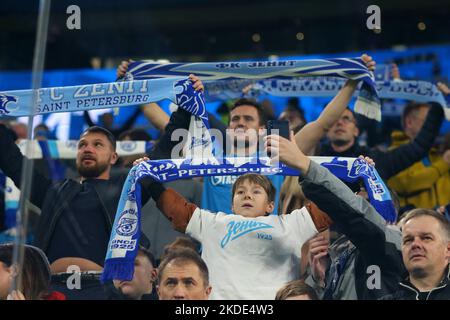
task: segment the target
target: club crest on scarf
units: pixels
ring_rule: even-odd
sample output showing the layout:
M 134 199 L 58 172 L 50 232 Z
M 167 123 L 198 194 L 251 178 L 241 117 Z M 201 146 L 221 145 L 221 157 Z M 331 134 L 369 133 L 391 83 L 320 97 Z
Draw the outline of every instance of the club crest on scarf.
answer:
M 10 111 L 8 111 L 8 104 L 10 103 L 14 103 L 18 102 L 17 97 L 0 93 L 0 115 L 5 115 L 10 113 Z
M 130 210 L 125 210 L 122 214 L 119 220 L 118 225 L 116 229 L 117 234 L 128 237 L 129 236 L 131 236 L 135 234 L 137 230 L 137 225 L 138 221 L 137 214 L 136 210 L 132 209 L 128 209 Z
M 324 76 L 330 76 L 362 81 L 360 93 L 361 98 L 358 97 L 355 107 L 361 114 L 373 119 L 381 120 L 380 102 L 378 96 L 375 86 L 375 79 L 373 73 L 368 70 L 361 58 L 338 58 L 334 59 L 323 59 L 276 61 L 224 62 L 194 63 L 158 63 L 142 61 L 132 62 L 129 66 L 129 73 L 133 74 L 133 79 L 150 79 L 166 77 L 167 78 L 184 75 L 195 74 L 201 78 L 205 83 L 212 80 L 253 79 L 263 79 L 267 78 L 288 79 L 299 77 Z
M 233 158 L 217 159 L 211 163 L 203 159 L 199 162 L 195 157 L 183 159 L 153 160 L 140 163 L 132 168 L 123 189 L 117 212 L 113 230 L 110 240 L 112 245 L 121 239 L 120 233 L 129 235 L 123 240 L 132 241 L 138 241 L 140 234 L 140 185 L 139 180 L 147 178 L 162 182 L 199 176 L 232 175 L 239 175 L 250 172 L 262 174 L 299 175 L 299 172 L 281 163 L 273 164 L 267 159 L 263 161 L 257 157 L 241 159 Z M 335 75 L 355 79 L 365 79 L 367 85 L 374 85 L 373 76 L 357 59 L 332 59 L 317 61 L 302 61 L 284 74 L 279 74 L 275 76 L 308 76 L 311 72 L 320 75 Z M 211 138 L 202 134 L 209 128 L 204 99 L 201 93 L 194 90 L 189 80 L 179 80 L 174 83 L 175 99 L 179 107 L 191 113 L 199 124 L 198 129 L 195 123 L 190 127 L 197 129 L 193 139 L 189 139 L 195 147 L 202 147 L 206 144 L 211 145 Z M 134 271 L 134 260 L 137 254 L 137 248 L 122 250 L 118 250 L 110 244 L 106 257 L 102 279 L 104 281 L 113 279 L 128 280 L 132 279 Z M 267 73 L 269 68 L 272 72 L 283 66 L 275 65 L 266 65 L 258 63 L 241 64 L 249 71 L 259 69 L 254 73 L 260 76 Z M 350 180 L 349 172 L 355 159 L 342 163 L 342 177 Z M 131 232 L 134 228 L 134 221 L 123 213 L 132 209 L 137 211 L 136 233 Z M 360 173 L 366 169 L 361 163 L 354 171 Z M 240 78 L 243 71 L 230 72 Z M 176 72 L 179 76 L 183 69 L 178 64 Z M 130 73 L 137 67 L 130 65 Z M 189 73 L 203 73 L 190 70 Z M 359 71 L 354 70 L 355 66 L 359 66 Z M 236 234 L 236 238 L 246 233 Z M 163 68 L 170 69 L 168 64 Z M 223 72 L 230 74 L 229 69 Z M 338 158 L 334 162 L 339 164 Z M 190 68 L 195 64 L 189 64 Z

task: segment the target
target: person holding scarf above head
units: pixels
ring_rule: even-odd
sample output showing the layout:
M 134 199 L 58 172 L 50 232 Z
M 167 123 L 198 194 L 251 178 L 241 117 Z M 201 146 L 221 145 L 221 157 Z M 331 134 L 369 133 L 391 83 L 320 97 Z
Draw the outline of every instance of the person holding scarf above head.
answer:
M 121 191 L 126 175 L 110 177 L 111 168 L 117 160 L 115 137 L 106 129 L 94 126 L 89 128 L 81 134 L 79 141 L 76 162 L 80 180 L 67 179 L 55 183 L 34 168 L 33 174 L 30 201 L 42 210 L 35 237 L 35 245 L 43 250 L 49 259 L 52 276 L 52 284 L 53 288 L 66 294 L 68 299 L 103 299 L 107 297 L 99 280 L 102 272 L 105 253 Z M 0 125 L 0 169 L 11 178 L 20 190 L 22 173 L 22 164 L 27 160 L 21 153 L 10 133 L 4 125 Z M 183 126 L 178 114 L 173 114 L 159 143 L 150 153 L 152 157 L 159 158 L 174 146 L 175 142 L 171 141 L 171 136 L 174 129 Z M 74 271 L 81 271 L 81 286 L 71 289 L 67 286 Z M 203 91 L 203 84 L 193 74 L 190 79 L 195 90 Z M 143 187 L 142 202 L 144 203 L 150 198 Z
M 441 106 L 436 103 L 431 103 L 431 107 L 416 135 L 411 141 L 392 150 L 384 151 L 374 148 L 369 148 L 359 145 L 358 140 L 359 133 L 358 124 L 354 112 L 348 108 L 341 110 L 340 113 L 336 114 L 331 126 L 327 127 L 321 134 L 321 137 L 326 135 L 329 142 L 321 146 L 320 156 L 356 157 L 360 155 L 364 155 L 373 159 L 377 164 L 377 169 L 381 177 L 386 181 L 423 158 L 431 148 L 439 132 L 444 116 L 444 112 Z
M 223 212 L 212 213 L 188 202 L 173 190 L 164 188 L 161 183 L 154 180 L 149 186 L 150 192 L 158 207 L 171 222 L 175 229 L 185 233 L 202 243 L 202 257 L 209 268 L 211 285 L 214 289 L 211 293 L 211 299 L 272 299 L 281 286 L 297 277 L 301 245 L 319 232 L 329 227 L 331 220 L 328 216 L 319 210 L 308 211 L 305 207 L 295 210 L 291 214 L 281 216 L 273 215 L 275 189 L 266 176 L 255 174 L 246 174 L 239 177 L 233 185 L 231 206 L 234 214 L 230 215 Z M 266 138 L 266 150 L 286 165 L 301 172 L 301 179 L 324 187 L 321 192 L 327 191 L 349 206 L 359 198 L 326 168 L 310 160 L 297 146 L 292 135 L 290 140 L 271 135 Z M 356 209 L 360 212 L 376 210 L 367 202 L 363 202 Z M 111 262 L 111 267 L 121 259 L 113 251 L 106 256 Z M 110 243 L 115 243 L 119 238 L 112 235 Z M 135 166 L 148 159 L 144 158 L 135 161 Z M 108 276 L 114 277 L 119 274 L 112 270 Z M 314 202 L 320 207 L 320 200 Z
M 263 155 L 264 150 L 258 150 L 258 142 L 266 126 L 266 122 L 264 110 L 254 99 L 242 99 L 236 100 L 231 109 L 229 115 L 229 122 L 227 128 L 216 122 L 211 121 L 211 127 L 217 129 L 221 132 L 226 132 L 226 136 L 222 137 L 223 146 L 221 150 L 224 156 L 248 157 L 258 155 Z M 357 88 L 359 81 L 355 80 L 348 80 L 345 86 L 327 106 L 318 119 L 306 125 L 301 131 L 296 134 L 296 141 L 299 147 L 305 154 L 310 155 L 323 136 L 338 118 L 350 101 Z M 204 178 L 204 183 L 202 197 L 202 207 L 213 212 L 221 211 L 227 213 L 231 213 L 231 195 L 232 185 L 239 176 L 213 176 Z M 278 209 L 278 194 L 284 178 L 273 175 L 268 177 L 276 189 L 275 204 Z M 123 77 L 127 71 L 130 61 L 123 61 L 116 70 L 119 78 Z M 370 56 L 363 54 L 361 58 L 369 70 L 374 71 L 375 63 Z M 182 113 L 186 122 L 182 127 L 189 127 L 190 116 L 186 116 L 185 111 L 178 108 L 175 113 Z M 165 158 L 171 158 L 169 152 Z M 216 128 L 213 123 L 218 124 Z M 273 211 L 277 215 L 277 210 Z

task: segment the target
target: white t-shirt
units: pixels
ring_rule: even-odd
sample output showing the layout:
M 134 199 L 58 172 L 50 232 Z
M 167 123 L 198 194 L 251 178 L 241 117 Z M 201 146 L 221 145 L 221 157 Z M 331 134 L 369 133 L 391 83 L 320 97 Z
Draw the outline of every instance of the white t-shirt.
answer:
M 208 266 L 212 288 L 210 299 L 221 300 L 240 299 L 273 300 L 278 290 L 287 282 L 298 278 L 299 272 L 299 266 L 302 244 L 318 233 L 318 232 L 306 208 L 298 209 L 287 215 L 277 216 L 272 215 L 253 218 L 248 218 L 238 215 L 231 215 L 220 212 L 216 214 L 197 208 L 191 218 L 186 230 L 188 234 L 202 243 L 202 257 Z

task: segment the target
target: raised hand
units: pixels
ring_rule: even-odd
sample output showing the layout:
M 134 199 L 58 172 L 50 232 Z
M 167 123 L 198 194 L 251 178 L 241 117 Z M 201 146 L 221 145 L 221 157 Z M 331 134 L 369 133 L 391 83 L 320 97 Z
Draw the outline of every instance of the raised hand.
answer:
M 136 159 L 133 163 L 133 166 L 135 166 L 142 162 L 150 160 L 148 157 L 144 157 Z
M 202 82 L 198 77 L 193 74 L 191 74 L 190 73 L 189 78 L 193 83 L 193 87 L 196 91 L 200 91 L 203 92 L 204 90 L 204 86 Z
M 308 258 L 311 269 L 312 275 L 314 279 L 320 286 L 325 287 L 325 279 L 326 271 L 329 265 L 330 261 L 328 254 L 329 242 L 323 235 L 319 234 L 313 238 L 309 242 L 309 251 Z
M 292 168 L 300 170 L 305 172 L 309 169 L 310 160 L 298 147 L 295 141 L 293 132 L 291 130 L 290 135 L 290 140 L 284 138 L 277 135 L 270 135 L 265 137 L 265 148 L 268 154 L 271 154 L 271 158 L 276 162 L 280 161 Z
M 361 59 L 362 59 L 366 66 L 370 71 L 374 71 L 376 68 L 376 63 L 372 58 L 372 57 L 366 54 L 362 54 L 364 55 L 361 55 Z
M 401 80 L 400 73 L 400 71 L 397 64 L 393 63 L 389 66 L 391 66 L 391 77 L 395 80 Z
M 123 78 L 128 69 L 129 64 L 134 61 L 130 59 L 128 60 L 123 60 L 119 65 L 116 70 L 116 74 L 117 78 Z
M 369 157 L 361 155 L 358 158 L 366 161 L 369 165 L 374 167 L 375 165 L 375 163 L 373 159 Z
M 450 90 L 447 85 L 441 82 L 438 82 L 437 85 L 438 89 L 445 95 L 449 95 L 450 94 Z

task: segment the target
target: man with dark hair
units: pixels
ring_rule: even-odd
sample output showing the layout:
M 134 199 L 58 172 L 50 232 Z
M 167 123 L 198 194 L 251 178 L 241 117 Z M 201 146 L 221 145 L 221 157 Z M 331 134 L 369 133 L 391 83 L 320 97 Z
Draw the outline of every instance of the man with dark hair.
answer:
M 158 285 L 157 289 L 160 300 L 208 300 L 212 288 L 209 283 L 209 274 L 207 266 L 203 260 L 194 250 L 186 248 L 178 248 L 170 251 L 161 263 L 159 267 L 158 278 Z
M 33 176 L 30 201 L 41 209 L 41 216 L 37 228 L 35 238 L 35 244 L 45 252 L 50 261 L 52 274 L 52 284 L 55 289 L 64 293 L 69 299 L 82 298 L 101 298 L 101 287 L 94 288 L 92 284 L 92 278 L 97 284 L 102 270 L 103 262 L 115 212 L 121 190 L 121 182 L 110 180 L 111 167 L 117 160 L 117 155 L 115 151 L 115 139 L 107 130 L 99 127 L 91 127 L 80 135 L 76 160 L 77 171 L 80 175 L 80 180 L 65 179 L 61 182 L 54 184 L 52 180 L 41 174 L 35 167 Z M 20 152 L 13 140 L 7 138 L 6 127 L 0 127 L 0 167 L 15 183 L 20 188 L 22 164 L 27 160 Z M 75 270 L 81 271 L 81 283 L 83 291 L 79 290 L 67 290 L 67 280 L 72 273 L 68 273 L 75 265 Z M 89 281 L 89 289 L 86 288 Z M 148 197 L 144 196 L 145 201 Z
M 399 289 L 396 293 L 382 298 L 388 300 L 450 300 L 450 272 L 449 268 L 450 248 L 450 222 L 442 215 L 432 210 L 419 208 L 411 211 L 407 214 L 403 221 L 402 232 L 402 251 L 403 261 L 409 275 L 407 279 L 400 283 Z
M 450 203 L 450 193 L 448 189 L 450 182 L 449 169 L 450 171 L 450 163 L 445 161 L 437 147 L 431 147 L 413 164 L 393 177 L 388 182 L 390 187 L 398 193 L 400 201 L 400 205 L 404 211 L 413 208 L 434 208 L 440 206 L 444 206 Z M 402 119 L 403 132 L 395 131 L 392 134 L 392 141 L 391 150 L 407 144 L 414 140 L 418 135 L 430 110 L 430 105 L 426 104 L 413 102 L 408 104 L 404 109 Z
M 227 130 L 227 136 L 223 138 L 225 144 L 223 149 L 227 155 L 242 157 L 256 156 L 260 152 L 264 150 L 258 150 L 258 142 L 266 126 L 266 120 L 264 110 L 255 100 L 243 98 L 236 101 L 231 108 L 230 113 L 230 118 Z M 215 212 L 221 211 L 227 213 L 231 213 L 231 189 L 238 176 L 213 176 L 204 178 L 204 182 L 201 206 L 205 209 Z M 272 175 L 268 177 L 277 190 L 280 190 L 283 180 L 283 176 Z M 278 207 L 278 195 L 275 198 L 275 206 Z
M 68 179 L 55 183 L 35 169 L 33 171 L 30 202 L 42 210 L 35 237 L 35 244 L 45 252 L 51 265 L 53 286 L 63 293 L 70 299 L 101 299 L 106 297 L 99 281 L 118 203 L 127 173 L 111 177 L 111 167 L 117 162 L 116 144 L 114 136 L 106 129 L 94 126 L 89 128 L 80 135 L 76 160 L 77 170 L 80 176 L 79 180 Z M 5 126 L 0 124 L 0 169 L 13 180 L 17 187 L 21 189 L 22 166 L 24 162 L 29 160 L 23 156 Z M 159 143 L 150 154 L 152 158 L 158 159 L 174 146 L 175 142 L 171 141 L 171 136 L 174 129 L 182 126 L 179 115 L 174 114 Z M 69 271 L 81 271 L 81 287 L 67 288 L 73 273 Z M 142 204 L 150 198 L 142 181 Z M 204 90 L 201 83 L 194 75 L 191 79 L 198 90 Z

